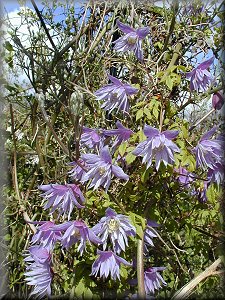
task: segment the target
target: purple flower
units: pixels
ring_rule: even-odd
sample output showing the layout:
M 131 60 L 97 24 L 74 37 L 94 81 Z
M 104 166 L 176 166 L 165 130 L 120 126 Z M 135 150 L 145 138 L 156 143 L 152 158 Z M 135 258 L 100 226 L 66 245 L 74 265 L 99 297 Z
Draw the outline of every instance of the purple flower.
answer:
M 150 267 L 152 268 L 148 268 L 144 273 L 144 282 L 146 294 L 153 293 L 157 290 L 161 288 L 161 284 L 165 285 L 164 286 L 168 285 L 166 283 L 158 271 L 162 271 L 166 268 L 164 267 Z
M 31 244 L 40 243 L 40 245 L 50 251 L 51 250 L 54 248 L 54 245 L 56 242 L 61 240 L 61 232 L 59 231 L 52 231 L 51 229 L 54 225 L 55 227 L 55 223 L 51 221 L 31 221 L 28 223 L 40 225 L 39 227 L 38 225 L 37 231 L 33 236 L 31 242 L 33 243 Z
M 184 168 L 180 166 L 177 170 L 176 167 L 174 170 L 177 174 L 178 172 L 178 179 L 179 183 L 185 186 L 190 187 L 190 183 L 195 179 L 195 175 Z
M 179 131 L 168 130 L 161 132 L 157 129 L 147 125 L 144 125 L 144 133 L 147 137 L 147 139 L 139 144 L 133 152 L 134 155 L 139 156 L 143 156 L 142 162 L 147 164 L 147 169 L 151 166 L 153 157 L 155 158 L 156 164 L 156 168 L 158 171 L 160 164 L 162 160 L 166 167 L 168 164 L 174 164 L 174 152 L 179 152 L 179 149 L 171 140 L 175 138 L 179 133 Z
M 50 296 L 51 294 L 51 283 L 53 275 L 53 273 L 50 265 L 51 263 L 51 256 L 48 250 L 45 248 L 40 247 L 36 246 L 33 246 L 28 249 L 29 252 L 24 260 L 27 266 L 26 265 L 25 279 L 26 280 L 28 285 L 33 285 L 35 289 L 31 292 L 30 296 L 35 295 L 39 299 L 44 297 L 45 296 Z
M 68 164 L 74 166 L 68 173 L 73 179 L 77 181 L 81 181 L 83 177 L 86 172 L 84 169 L 87 169 L 87 167 L 84 161 L 80 159 L 79 158 L 78 163 L 74 161 L 75 162 L 71 162 Z M 83 168 L 81 167 L 82 165 L 83 167 Z
M 153 231 L 152 228 L 157 227 L 161 226 L 160 225 L 154 221 L 150 220 L 147 220 L 147 224 L 144 234 L 144 239 L 145 245 L 149 245 L 154 246 L 152 239 L 153 238 L 158 236 L 154 233 L 154 229 Z
M 197 195 L 198 200 L 200 203 L 204 203 L 207 202 L 208 198 L 207 197 L 207 191 L 209 184 L 209 183 L 210 182 L 206 181 L 205 180 L 204 185 L 203 187 L 200 187 L 197 189 L 195 194 Z
M 49 209 L 52 205 L 52 208 L 50 212 L 52 214 L 57 208 L 59 211 L 59 216 L 63 215 L 68 214 L 68 219 L 70 219 L 70 216 L 72 211 L 75 205 L 78 208 L 83 208 L 84 206 L 79 203 L 78 198 L 83 204 L 85 201 L 84 197 L 78 186 L 74 184 L 58 185 L 60 184 L 50 184 L 48 185 L 43 185 L 39 186 L 39 189 L 45 192 L 45 193 L 40 196 L 44 197 L 44 201 L 47 201 L 44 207 L 44 209 Z
M 117 129 L 105 130 L 104 131 L 104 135 L 109 136 L 116 136 L 116 138 L 112 146 L 112 149 L 114 149 L 118 146 L 123 142 L 128 140 L 133 132 L 131 129 L 124 127 L 118 120 L 116 123 Z
M 210 168 L 208 169 L 207 178 L 209 182 L 216 182 L 218 186 L 224 182 L 224 173 L 225 167 L 224 163 L 222 163 L 218 162 L 214 164 L 213 168 Z
M 85 223 L 84 221 L 69 221 L 59 225 L 54 225 L 56 226 L 52 229 L 58 231 L 65 231 L 64 235 L 62 237 L 61 242 L 63 246 L 67 249 L 72 246 L 72 245 L 77 243 L 80 242 L 80 243 L 77 249 L 80 253 L 82 256 L 83 252 L 83 251 L 86 247 L 86 243 L 87 241 L 91 242 L 95 244 L 102 244 L 102 242 L 94 233 Z
M 209 140 L 210 137 L 216 132 L 217 128 L 217 126 L 216 126 L 204 134 L 197 145 L 193 150 L 196 156 L 196 167 L 198 168 L 199 166 L 205 169 L 209 168 L 214 169 L 215 164 L 219 162 L 221 162 L 222 156 L 222 141 L 220 140 Z
M 125 252 L 125 246 L 128 246 L 128 241 L 127 236 L 135 236 L 136 232 L 136 230 L 134 226 L 130 224 L 129 220 L 127 216 L 121 214 L 117 214 L 115 211 L 110 208 L 107 208 L 105 213 L 105 217 L 102 217 L 99 223 L 95 225 L 92 229 L 94 233 L 100 237 L 103 243 L 103 250 L 105 250 L 107 245 L 107 241 L 108 237 L 109 237 L 113 245 L 113 248 L 116 253 L 120 254 L 121 250 Z
M 110 75 L 108 75 L 109 79 L 113 82 L 97 90 L 95 93 L 97 100 L 104 100 L 103 105 L 102 103 L 101 108 L 103 108 L 107 111 L 111 112 L 113 109 L 117 108 L 117 112 L 119 110 L 123 111 L 123 113 L 128 113 L 129 111 L 129 105 L 128 96 L 132 95 L 138 92 L 138 89 L 135 88 L 128 84 L 123 83 L 118 79 Z
M 212 101 L 212 105 L 214 109 L 219 110 L 221 109 L 224 103 L 224 95 L 222 93 L 218 92 L 217 91 L 214 95 L 213 93 Z
M 103 186 L 107 192 L 110 185 L 111 181 L 112 174 L 121 179 L 128 180 L 129 176 L 123 172 L 123 171 L 119 166 L 112 164 L 112 158 L 109 152 L 108 146 L 104 146 L 100 152 L 100 155 L 90 154 L 84 154 L 83 153 L 82 158 L 87 164 L 89 169 L 87 173 L 83 175 L 82 182 L 83 182 L 87 181 L 91 179 L 92 179 L 92 181 L 89 187 L 90 188 L 94 187 L 94 190 L 98 188 L 99 186 Z
M 99 148 L 102 144 L 103 140 L 102 137 L 103 139 L 101 132 L 101 128 L 100 130 L 84 127 L 83 127 L 81 136 L 80 141 L 81 145 L 84 145 L 90 149 L 94 149 L 95 147 Z
M 92 266 L 92 271 L 91 275 L 93 275 L 97 277 L 98 272 L 100 271 L 100 272 L 99 276 L 104 278 L 104 279 L 108 277 L 109 274 L 111 274 L 111 278 L 114 280 L 119 279 L 120 281 L 120 276 L 119 272 L 120 264 L 123 263 L 124 265 L 131 266 L 131 264 L 129 263 L 124 259 L 118 256 L 114 253 L 111 251 L 103 251 L 97 250 L 97 253 L 99 256 L 95 261 Z
M 187 78 L 190 78 L 190 88 L 192 92 L 194 90 L 199 91 L 206 91 L 207 87 L 213 82 L 213 78 L 207 69 L 208 69 L 213 62 L 214 61 L 214 57 L 212 57 L 208 60 L 207 60 L 200 64 L 190 72 L 187 72 L 186 75 Z
M 143 51 L 141 46 L 142 42 L 142 41 L 150 32 L 150 31 L 149 27 L 142 27 L 137 29 L 133 29 L 133 28 L 127 25 L 122 23 L 118 20 L 117 21 L 117 25 L 118 27 L 125 35 L 121 37 L 114 42 L 115 44 L 114 48 L 115 50 L 120 52 L 133 51 L 135 55 L 138 60 L 143 61 Z

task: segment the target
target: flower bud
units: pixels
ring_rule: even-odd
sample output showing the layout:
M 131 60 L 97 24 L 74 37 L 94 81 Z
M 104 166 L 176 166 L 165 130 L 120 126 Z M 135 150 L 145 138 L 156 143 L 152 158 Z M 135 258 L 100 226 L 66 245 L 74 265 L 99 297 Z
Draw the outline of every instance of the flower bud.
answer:
M 224 103 L 224 95 L 219 92 L 217 92 L 213 95 L 212 100 L 212 105 L 214 109 L 219 110 L 221 109 Z
M 71 94 L 70 102 L 71 108 L 71 110 L 72 114 L 76 116 L 79 116 L 83 106 L 83 93 L 77 89 Z

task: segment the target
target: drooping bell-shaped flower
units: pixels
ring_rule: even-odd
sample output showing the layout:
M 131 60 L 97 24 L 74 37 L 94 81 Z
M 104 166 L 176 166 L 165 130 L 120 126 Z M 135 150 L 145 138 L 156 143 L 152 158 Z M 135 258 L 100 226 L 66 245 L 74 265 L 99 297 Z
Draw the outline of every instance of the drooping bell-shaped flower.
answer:
M 213 93 L 212 100 L 212 105 L 214 109 L 219 110 L 221 109 L 224 103 L 224 95 L 222 93 L 218 92 L 217 91 L 214 95 Z
M 165 270 L 165 267 L 151 267 L 144 271 L 144 280 L 145 290 L 146 294 L 153 293 L 156 291 L 154 290 L 159 290 L 162 286 L 160 285 L 162 285 L 166 286 L 167 284 L 166 283 L 160 274 L 159 271 L 161 271 Z
M 34 295 L 38 300 L 46 296 L 50 297 L 51 293 L 51 285 L 53 274 L 51 267 L 51 255 L 49 251 L 45 248 L 38 246 L 31 246 L 28 251 L 24 260 L 26 265 L 26 270 L 24 274 L 25 276 L 25 280 L 28 285 L 34 286 L 34 288 L 30 295 L 30 297 Z
M 142 27 L 135 29 L 131 27 L 128 25 L 122 23 L 118 20 L 117 19 L 117 24 L 118 28 L 126 35 L 124 35 L 112 43 L 115 43 L 114 49 L 119 52 L 133 51 L 135 55 L 138 60 L 143 61 L 143 59 L 142 40 L 150 33 L 150 28 L 148 27 Z
M 153 157 L 155 160 L 156 170 L 158 170 L 161 162 L 163 162 L 167 167 L 167 164 L 174 164 L 174 152 L 180 152 L 179 148 L 170 140 L 174 139 L 179 133 L 179 131 L 172 130 L 168 130 L 161 132 L 157 129 L 147 125 L 144 125 L 144 133 L 147 139 L 139 144 L 133 152 L 134 155 L 143 157 L 142 163 L 147 163 L 147 169 L 151 166 Z
M 86 247 L 86 243 L 89 242 L 96 244 L 102 244 L 102 241 L 95 234 L 92 229 L 89 228 L 84 221 L 79 220 L 81 221 L 75 220 L 77 221 L 69 221 L 59 225 L 55 225 L 52 230 L 59 231 L 63 231 L 64 233 L 61 240 L 61 244 L 67 249 L 73 245 L 77 243 L 79 243 L 79 245 L 77 249 L 80 253 L 82 255 Z
M 196 146 L 193 150 L 196 156 L 196 165 L 197 169 L 199 166 L 204 170 L 209 168 L 213 169 L 214 168 L 216 163 L 221 163 L 222 158 L 223 154 L 222 147 L 222 140 L 210 139 L 212 136 L 217 130 L 217 126 L 215 126 L 203 135 L 200 140 Z
M 82 156 L 82 160 L 87 164 L 88 168 L 88 170 L 84 175 L 81 182 L 85 182 L 91 179 L 92 179 L 92 181 L 88 188 L 90 188 L 94 187 L 94 190 L 98 188 L 99 186 L 103 186 L 107 192 L 110 185 L 112 176 L 113 175 L 119 178 L 124 180 L 128 180 L 129 176 L 123 172 L 123 170 L 118 166 L 112 163 L 112 158 L 109 151 L 108 146 L 106 146 L 101 149 L 100 154 L 101 155 L 91 154 L 83 154 Z
M 111 113 L 116 107 L 118 112 L 120 110 L 124 113 L 129 113 L 129 109 L 130 107 L 129 103 L 128 96 L 135 94 L 139 91 L 137 89 L 126 83 L 123 83 L 118 79 L 108 74 L 108 78 L 113 82 L 111 83 L 106 85 L 96 91 L 95 94 L 97 100 L 103 101 L 101 108 L 102 108 L 110 113 Z
M 190 72 L 187 72 L 186 75 L 187 78 L 190 79 L 190 88 L 192 92 L 194 90 L 199 91 L 206 91 L 209 86 L 213 81 L 214 79 L 213 77 L 208 70 L 208 69 L 213 62 L 214 60 L 214 56 L 209 59 L 205 61 L 200 64 Z
M 31 221 L 27 223 L 30 223 L 35 225 L 39 225 L 37 227 L 37 231 L 33 236 L 31 242 L 33 244 L 38 244 L 43 247 L 49 250 L 53 250 L 54 246 L 56 242 L 61 240 L 61 232 L 59 231 L 52 231 L 51 228 L 55 226 L 55 223 L 52 221 Z
M 104 279 L 108 277 L 110 275 L 113 280 L 119 279 L 120 281 L 120 273 L 119 271 L 121 263 L 128 266 L 132 265 L 129 263 L 124 259 L 116 255 L 114 252 L 110 251 L 103 251 L 97 250 L 98 257 L 95 261 L 92 266 L 92 271 L 91 275 L 102 277 Z
M 40 196 L 44 197 L 45 204 L 44 209 L 47 209 L 51 207 L 51 212 L 50 210 L 51 215 L 56 209 L 59 211 L 59 216 L 68 214 L 68 219 L 70 219 L 70 216 L 72 211 L 75 205 L 77 208 L 81 208 L 85 207 L 82 205 L 85 201 L 85 199 L 80 189 L 77 185 L 73 184 L 67 184 L 63 185 L 57 184 L 49 184 L 47 185 L 41 185 L 40 184 L 39 189 L 45 192 Z
M 107 246 L 108 237 L 109 238 L 113 246 L 114 251 L 119 254 L 120 254 L 121 250 L 125 252 L 125 247 L 128 246 L 128 241 L 127 237 L 130 236 L 135 236 L 136 232 L 135 226 L 131 225 L 131 224 L 127 216 L 121 214 L 117 214 L 115 211 L 110 208 L 107 208 L 105 213 L 105 217 L 102 217 L 99 222 L 99 223 L 95 225 L 92 229 L 94 233 L 100 237 L 103 243 L 103 250 L 105 250 Z
M 123 142 L 128 140 L 133 133 L 134 132 L 130 129 L 125 127 L 118 121 L 116 123 L 117 129 L 104 130 L 104 135 L 107 136 L 116 136 L 115 140 L 112 146 L 112 149 L 114 149 L 118 146 Z

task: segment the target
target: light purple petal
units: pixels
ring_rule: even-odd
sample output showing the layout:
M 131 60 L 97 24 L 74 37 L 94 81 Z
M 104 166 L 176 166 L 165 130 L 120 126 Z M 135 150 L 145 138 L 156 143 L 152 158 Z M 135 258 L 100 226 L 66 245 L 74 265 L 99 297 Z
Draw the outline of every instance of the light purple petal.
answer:
M 126 34 L 128 33 L 135 32 L 135 30 L 133 28 L 126 24 L 124 24 L 118 20 L 116 21 L 118 22 L 116 22 L 119 29 L 122 31 Z

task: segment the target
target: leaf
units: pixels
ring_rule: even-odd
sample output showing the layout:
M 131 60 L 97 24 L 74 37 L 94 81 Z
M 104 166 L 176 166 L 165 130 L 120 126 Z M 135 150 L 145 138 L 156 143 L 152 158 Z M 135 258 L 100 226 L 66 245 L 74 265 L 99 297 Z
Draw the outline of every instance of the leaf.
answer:
M 92 290 L 91 292 L 90 288 L 86 288 L 84 292 L 84 299 L 92 299 L 93 295 Z
M 85 286 L 82 279 L 77 285 L 75 289 L 75 295 L 79 297 L 80 296 L 84 293 L 85 289 Z
M 125 158 L 126 162 L 128 163 L 126 164 L 131 164 L 136 158 L 136 156 L 131 153 L 128 153 Z
M 6 41 L 4 46 L 5 46 L 6 49 L 10 52 L 14 51 L 13 50 L 13 47 L 10 43 L 9 41 Z
M 153 113 L 154 117 L 158 120 L 159 114 L 159 106 L 157 105 L 156 104 L 153 108 Z
M 139 109 L 137 112 L 136 117 L 136 121 L 143 117 L 143 109 Z
M 153 118 L 152 117 L 150 110 L 146 107 L 144 107 L 144 112 L 145 114 L 148 118 L 149 119 Z
M 171 77 L 172 76 L 168 76 L 167 75 L 166 80 L 165 82 L 169 89 L 172 90 L 173 86 L 173 81 Z
M 120 145 L 118 149 L 119 153 L 121 156 L 122 157 L 123 157 L 126 151 L 126 150 L 128 143 L 126 140 L 125 142 L 124 142 Z

